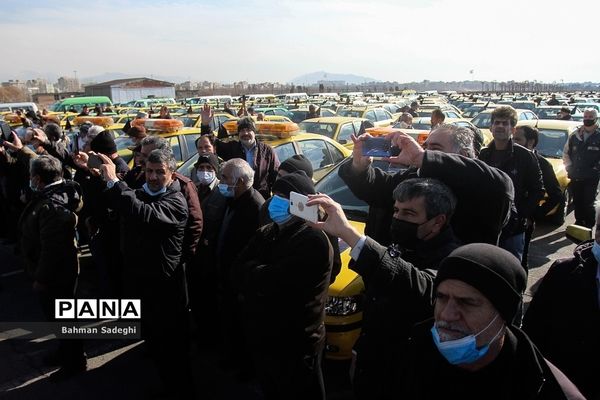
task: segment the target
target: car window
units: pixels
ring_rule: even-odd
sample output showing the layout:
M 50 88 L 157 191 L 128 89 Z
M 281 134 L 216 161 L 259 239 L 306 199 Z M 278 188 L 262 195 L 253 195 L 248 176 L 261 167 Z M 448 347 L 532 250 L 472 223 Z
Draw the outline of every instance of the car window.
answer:
M 450 111 L 448 111 L 444 114 L 446 114 L 446 117 L 451 118 L 458 118 L 460 117 L 457 113 Z
M 345 158 L 344 154 L 332 144 L 327 142 L 326 143 L 326 144 L 331 154 L 333 163 L 336 164 Z
M 276 154 L 280 162 L 284 161 L 290 157 L 296 154 L 296 152 L 292 143 L 286 143 L 281 145 L 274 148 Z
M 350 143 L 351 141 L 351 135 L 355 133 L 354 127 L 352 123 L 347 123 L 341 126 L 337 139 L 337 141 L 341 143 Z M 359 124 L 359 128 L 360 130 L 360 126 Z
M 309 159 L 315 171 L 317 170 L 333 164 L 333 161 L 329 152 L 326 145 L 325 141 L 321 140 L 304 140 L 297 142 L 299 146 L 301 152 L 305 157 Z
M 375 111 L 376 117 L 378 121 L 383 121 L 389 119 L 388 115 L 385 110 L 381 109 L 377 109 L 373 111 Z
M 539 141 L 536 147 L 537 151 L 544 157 L 557 158 L 562 158 L 564 146 L 567 141 L 568 137 L 568 132 L 560 130 L 543 129 L 539 129 Z
M 190 134 L 188 135 L 183 135 L 183 139 L 184 138 L 187 151 L 187 154 L 190 155 L 197 151 L 195 144 L 196 139 L 198 139 L 200 135 L 201 134 Z
M 177 117 L 177 119 L 183 122 L 183 126 L 186 127 L 193 127 L 196 120 L 196 117 Z
M 334 112 L 331 110 L 325 109 L 321 109 L 320 114 L 321 112 L 321 116 L 326 117 L 332 117 L 336 116 L 335 112 Z
M 168 138 L 171 149 L 176 160 L 179 162 L 183 160 L 182 155 L 181 149 L 178 136 L 173 136 L 173 137 Z
M 376 122 L 377 120 L 375 112 L 372 110 L 367 112 L 366 111 L 364 118 L 366 118 L 372 122 Z
M 523 112 L 523 114 L 522 112 L 519 116 L 519 120 L 525 120 L 529 119 L 526 113 Z

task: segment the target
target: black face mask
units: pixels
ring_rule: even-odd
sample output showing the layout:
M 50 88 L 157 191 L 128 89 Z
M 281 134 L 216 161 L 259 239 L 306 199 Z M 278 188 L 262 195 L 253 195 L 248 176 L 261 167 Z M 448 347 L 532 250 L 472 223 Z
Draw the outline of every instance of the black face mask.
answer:
M 393 217 L 390 229 L 391 243 L 396 244 L 402 248 L 410 250 L 414 250 L 416 246 L 420 241 L 417 236 L 417 228 L 423 224 L 414 223 L 402 220 Z
M 597 119 L 585 119 L 584 118 L 583 123 L 586 127 L 590 127 L 594 125 L 595 124 Z

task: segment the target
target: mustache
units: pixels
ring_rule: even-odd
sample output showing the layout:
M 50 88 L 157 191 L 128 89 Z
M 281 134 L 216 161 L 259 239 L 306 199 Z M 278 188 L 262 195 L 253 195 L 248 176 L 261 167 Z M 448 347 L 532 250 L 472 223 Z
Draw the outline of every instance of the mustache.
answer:
M 463 327 L 456 324 L 441 320 L 435 322 L 436 327 L 439 328 L 458 333 L 462 334 L 466 336 L 471 334 L 471 332 L 464 329 Z

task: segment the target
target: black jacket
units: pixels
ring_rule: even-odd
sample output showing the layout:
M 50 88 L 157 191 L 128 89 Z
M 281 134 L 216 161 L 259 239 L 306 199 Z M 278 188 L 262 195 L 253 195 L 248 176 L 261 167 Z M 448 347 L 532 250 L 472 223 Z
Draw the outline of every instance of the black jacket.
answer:
M 209 189 L 208 193 L 199 194 L 203 216 L 203 228 L 201 237 L 198 245 L 196 261 L 197 267 L 205 273 L 204 276 L 210 276 L 212 281 L 216 272 L 216 257 L 217 243 L 220 231 L 227 205 L 227 199 L 220 192 L 218 188 L 218 180 L 216 180 L 212 189 Z
M 179 186 L 179 182 L 175 179 L 165 193 L 155 196 L 150 196 L 143 190 L 134 190 L 130 188 L 122 181 L 117 182 L 111 189 L 107 190 L 107 194 L 112 205 L 119 213 L 121 220 L 121 233 L 125 247 L 121 249 L 124 256 L 124 267 L 128 276 L 136 276 L 140 281 L 149 280 L 159 280 L 163 277 L 172 275 L 181 262 L 184 233 L 188 215 L 188 206 Z
M 598 301 L 598 290 L 596 279 L 598 264 L 591 251 L 594 241 L 588 241 L 576 247 L 573 257 L 557 260 L 548 271 L 537 289 L 524 317 L 523 329 L 537 345 L 544 355 L 567 375 L 590 400 L 600 398 L 600 384 L 598 380 L 598 369 L 589 367 L 596 364 L 600 358 L 600 344 L 599 340 L 600 324 L 600 307 Z
M 389 231 L 393 213 L 393 191 L 399 183 L 409 178 L 426 177 L 438 179 L 450 187 L 457 199 L 456 209 L 451 224 L 456 236 L 464 243 L 483 242 L 497 245 L 500 233 L 507 220 L 514 197 L 514 188 L 511 180 L 504 172 L 489 166 L 482 161 L 468 158 L 455 154 L 449 154 L 436 151 L 426 151 L 418 176 L 415 168 L 393 174 L 387 173 L 378 168 L 369 167 L 364 173 L 357 173 L 352 170 L 351 161 L 340 166 L 339 174 L 355 196 L 369 204 L 369 217 L 365 231 L 370 236 L 384 240 L 376 240 L 383 244 L 389 244 Z
M 254 235 L 259 226 L 259 211 L 265 200 L 256 189 L 250 188 L 238 198 L 227 199 L 227 205 L 217 241 L 217 248 L 216 252 L 217 262 L 221 283 L 227 286 L 230 284 L 230 272 L 232 263 Z
M 27 205 L 19 221 L 20 245 L 26 270 L 32 279 L 50 286 L 73 286 L 78 273 L 78 266 L 77 249 L 75 241 L 75 229 L 77 222 L 76 213 L 82 205 L 81 189 L 78 184 L 72 181 L 66 181 L 62 183 L 51 186 L 35 193 L 32 199 Z
M 584 142 L 583 135 L 577 131 L 569 137 L 565 150 L 564 158 L 569 178 L 575 180 L 597 179 L 600 175 L 600 127 Z
M 558 205 L 563 206 L 564 196 L 551 163 L 536 151 L 534 149 L 534 153 L 538 161 L 542 175 L 544 189 L 546 193 L 545 201 L 540 205 L 537 206 L 534 217 L 537 220 L 541 219 L 545 216 Z
M 251 166 L 255 172 L 253 186 L 265 199 L 271 197 L 271 188 L 277 176 L 277 172 L 280 162 L 273 148 L 257 139 L 256 142 L 256 151 L 253 164 Z M 225 161 L 235 158 L 247 159 L 242 144 L 237 140 L 224 141 L 217 139 L 215 143 L 216 154 Z M 207 134 L 212 133 L 209 126 L 201 125 L 201 134 Z
M 485 148 L 481 149 L 479 159 L 485 162 L 489 165 L 496 167 L 505 172 L 512 180 L 515 192 L 516 220 L 511 225 L 507 227 L 504 233 L 508 235 L 512 235 L 524 232 L 526 219 L 528 218 L 532 219 L 534 215 L 539 202 L 543 198 L 544 190 L 541 171 L 536 156 L 529 150 L 509 140 L 507 150 L 509 155 L 503 162 L 498 165 L 494 165 L 493 158 L 493 154 L 497 151 L 495 147 L 495 142 L 493 141 Z
M 273 354 L 281 354 L 281 348 L 286 347 L 286 353 L 297 355 L 315 355 L 321 349 L 325 339 L 324 310 L 329 284 L 332 262 L 332 250 L 329 241 L 323 232 L 309 227 L 304 220 L 295 219 L 282 229 L 274 223 L 265 226 L 258 230 L 238 258 L 232 269 L 233 279 L 237 281 L 237 288 L 240 294 L 246 332 L 253 345 Z
M 479 371 L 470 372 L 448 363 L 435 346 L 430 330 L 433 323 L 433 319 L 414 326 L 407 348 L 407 357 L 402 362 L 401 375 L 397 378 L 400 383 L 399 392 L 389 397 L 418 400 L 446 398 L 451 399 L 511 399 L 584 399 L 571 382 L 559 371 L 549 365 L 540 352 L 523 331 L 513 326 L 508 328 L 502 350 L 494 361 Z
M 419 243 L 417 250 L 408 254 L 402 254 L 389 250 L 368 238 L 357 261 L 350 263 L 350 268 L 361 275 L 365 285 L 362 330 L 354 349 L 357 353 L 356 388 L 359 398 L 376 398 L 381 395 L 387 382 L 393 378 L 390 374 L 393 364 L 402 357 L 403 343 L 407 340 L 412 324 L 433 316 L 431 287 L 427 284 L 434 278 L 439 262 L 460 245 L 449 227 L 433 239 Z

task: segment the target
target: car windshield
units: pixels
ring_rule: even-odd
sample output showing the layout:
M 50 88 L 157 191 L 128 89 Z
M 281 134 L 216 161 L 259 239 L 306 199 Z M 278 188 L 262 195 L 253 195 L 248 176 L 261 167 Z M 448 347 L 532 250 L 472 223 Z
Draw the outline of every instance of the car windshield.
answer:
M 539 141 L 536 147 L 537 150 L 542 156 L 552 158 L 562 158 L 564 146 L 567 141 L 568 135 L 567 131 L 561 130 L 539 129 Z
M 365 222 L 368 214 L 369 206 L 363 201 L 358 199 L 340 177 L 338 173 L 340 166 L 347 162 L 351 162 L 351 159 L 347 159 L 322 178 L 315 186 L 315 190 L 320 193 L 325 193 L 341 205 L 347 217 L 352 220 Z M 372 165 L 385 171 L 390 171 L 390 164 L 381 160 L 375 160 Z
M 536 115 L 537 113 L 539 119 L 557 119 L 557 115 L 560 110 L 560 108 L 543 108 L 537 109 Z
M 419 122 L 417 123 L 413 123 L 412 126 L 413 129 L 422 130 L 430 130 L 431 128 L 431 123 Z M 394 128 L 396 127 L 395 125 Z
M 117 147 L 117 150 L 122 150 L 134 145 L 134 140 L 127 136 L 120 136 L 114 139 L 114 140 Z
M 363 111 L 343 109 L 338 112 L 338 115 L 346 117 L 350 117 L 359 118 L 362 116 Z
M 491 126 L 491 113 L 480 113 L 471 121 L 476 127 L 484 129 L 489 129 Z
M 329 123 L 307 122 L 306 121 L 299 124 L 299 129 L 306 132 L 311 133 L 323 135 L 328 137 L 333 138 L 338 124 L 333 123 Z
M 185 116 L 187 117 L 178 117 L 177 119 L 183 122 L 184 127 L 193 127 L 197 119 L 197 117 L 189 117 Z

